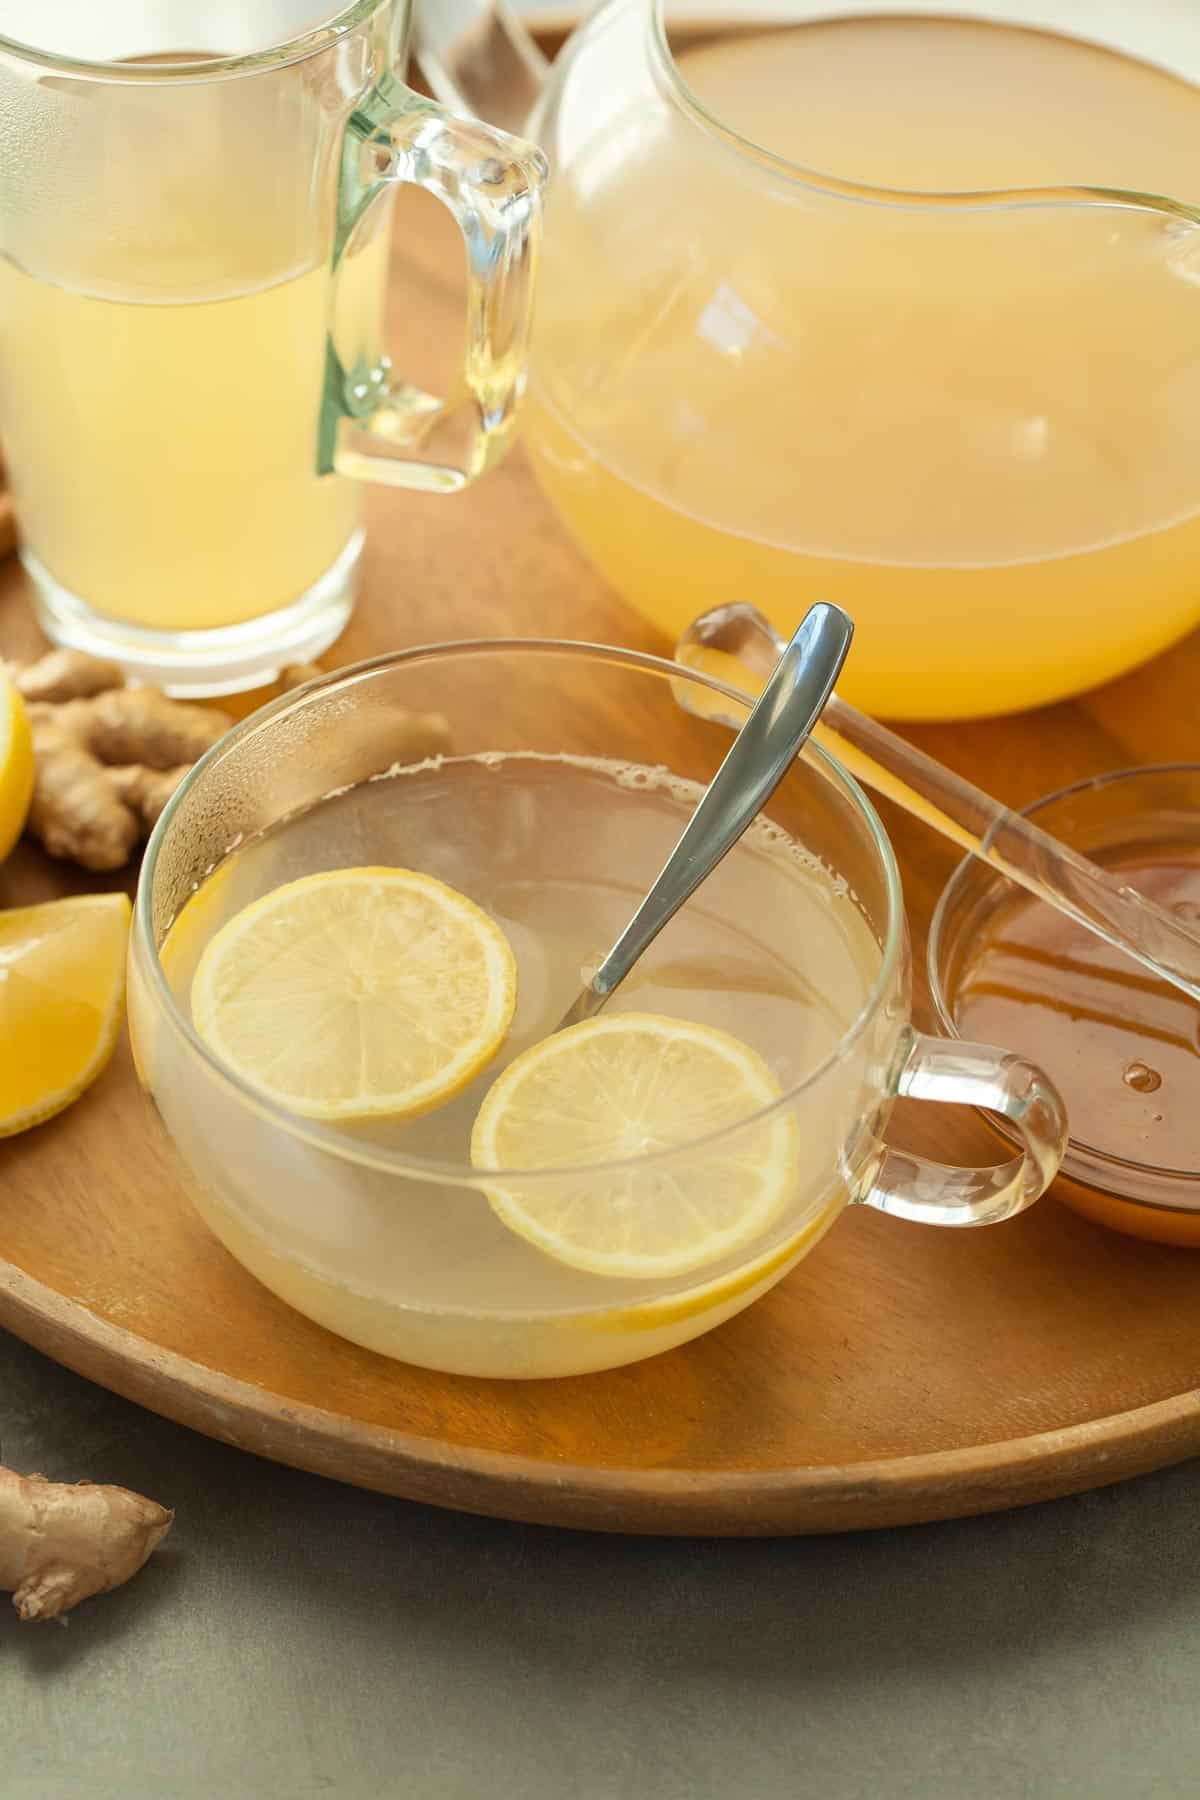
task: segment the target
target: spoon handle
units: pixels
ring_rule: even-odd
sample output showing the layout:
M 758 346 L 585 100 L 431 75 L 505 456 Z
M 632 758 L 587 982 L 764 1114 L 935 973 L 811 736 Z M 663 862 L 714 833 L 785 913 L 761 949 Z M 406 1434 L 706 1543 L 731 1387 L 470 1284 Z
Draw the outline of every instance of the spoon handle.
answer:
M 1195 1000 L 1200 998 L 1200 936 L 1165 909 L 847 703 L 834 694 L 812 733 L 853 775 L 1013 881 L 1128 954 Z M 681 641 L 680 661 L 710 666 L 696 650 L 718 650 L 722 667 L 737 686 L 737 668 L 759 677 L 772 667 L 784 640 L 753 607 L 723 607 L 697 621 Z
M 848 615 L 834 605 L 819 602 L 810 609 L 790 642 L 783 646 L 770 678 L 650 890 L 561 1023 L 560 1030 L 595 1015 L 665 925 L 738 840 L 781 782 L 826 704 L 850 646 L 854 626 Z
M 892 752 L 892 745 L 905 742 L 834 696 L 826 715 L 829 729 L 813 733 L 857 776 L 1010 879 L 1097 934 L 1194 999 L 1200 1000 L 1200 936 L 1162 907 L 1097 864 L 908 745 L 904 760 Z

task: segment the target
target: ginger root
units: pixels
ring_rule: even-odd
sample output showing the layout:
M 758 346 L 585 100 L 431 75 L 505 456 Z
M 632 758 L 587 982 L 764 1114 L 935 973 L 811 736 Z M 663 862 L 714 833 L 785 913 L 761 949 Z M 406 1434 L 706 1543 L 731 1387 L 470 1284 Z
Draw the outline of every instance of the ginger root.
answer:
M 228 714 L 210 707 L 174 700 L 153 688 L 127 686 L 120 666 L 79 651 L 59 649 L 11 672 L 30 717 L 36 765 L 34 794 L 25 829 L 52 855 L 97 872 L 122 869 L 148 834 L 189 767 L 224 735 L 233 722 Z M 377 772 L 381 730 L 392 760 L 446 753 L 451 745 L 450 729 L 445 717 L 397 707 L 384 725 L 375 718 L 363 748 L 363 780 Z M 289 692 L 324 673 L 310 664 L 295 664 L 281 670 L 278 687 Z
M 315 664 L 304 662 L 291 665 L 281 670 L 278 680 L 281 692 L 291 692 L 328 673 Z
M 124 673 L 116 663 L 73 650 L 61 649 L 47 653 L 33 663 L 15 668 L 14 678 L 26 702 L 60 702 L 88 698 L 97 693 L 124 686 Z
M 25 828 L 54 857 L 73 861 L 90 870 L 114 870 L 127 863 L 142 832 L 137 813 L 116 794 L 104 767 L 88 751 L 55 725 L 52 718 L 35 716 L 31 719 L 36 769 L 34 792 Z
M 210 708 L 174 700 L 154 688 L 122 687 L 54 705 L 54 722 L 105 766 L 139 766 L 159 771 L 192 764 L 210 748 L 233 722 L 227 714 Z
M 117 796 L 137 815 L 146 831 L 153 827 L 166 804 L 191 765 L 184 763 L 167 770 L 158 770 L 135 765 L 111 768 L 109 772 L 110 783 Z
M 124 1488 L 86 1483 L 60 1485 L 36 1474 L 25 1477 L 0 1467 L 0 1591 L 13 1591 L 13 1604 L 22 1621 L 57 1618 L 83 1600 L 119 1586 L 137 1573 L 170 1530 L 174 1513 Z
M 57 650 L 14 672 L 15 684 L 28 705 L 36 763 L 35 789 L 26 828 L 50 854 L 97 872 L 122 868 L 148 833 L 189 767 L 223 735 L 233 721 L 219 710 L 173 700 L 153 688 L 126 687 L 123 671 L 116 664 L 74 650 Z

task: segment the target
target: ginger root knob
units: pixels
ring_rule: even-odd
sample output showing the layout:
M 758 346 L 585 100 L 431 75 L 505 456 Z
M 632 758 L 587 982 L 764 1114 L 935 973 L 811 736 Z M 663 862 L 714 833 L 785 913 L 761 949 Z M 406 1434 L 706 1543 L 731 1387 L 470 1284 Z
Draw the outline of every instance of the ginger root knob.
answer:
M 233 721 L 224 711 L 173 700 L 149 687 L 128 687 L 119 665 L 75 650 L 57 650 L 14 672 L 15 685 L 26 701 L 33 733 L 36 773 L 27 829 L 52 856 L 75 862 L 92 871 L 110 872 L 123 868 L 152 827 L 188 768 L 223 735 Z
M 53 720 L 53 708 L 46 709 L 49 716 L 39 716 L 35 708 L 31 720 L 36 768 L 34 792 L 26 827 L 53 857 L 76 862 L 93 871 L 112 871 L 123 867 L 131 856 L 140 836 L 138 817 L 115 790 L 103 765 Z
M 127 686 L 120 666 L 75 650 L 53 650 L 32 664 L 12 670 L 16 686 L 26 702 L 33 731 L 36 773 L 27 830 L 51 854 L 97 872 L 113 872 L 125 866 L 190 768 L 234 723 L 229 715 L 214 708 L 175 700 L 153 688 Z M 448 753 L 452 743 L 446 717 L 397 707 L 385 718 L 370 721 L 370 742 L 363 741 L 362 780 L 378 772 L 381 744 L 392 762 Z M 322 674 L 314 665 L 296 664 L 281 670 L 278 686 L 286 693 Z
M 82 698 L 124 685 L 124 674 L 118 664 L 76 650 L 60 649 L 48 653 L 32 664 L 15 669 L 14 678 L 18 690 L 26 701 L 56 703 Z
M 138 765 L 159 771 L 193 763 L 218 741 L 232 722 L 227 714 L 195 704 L 173 700 L 156 689 L 122 687 L 67 702 L 57 708 L 56 722 L 105 765 Z
M 175 1514 L 152 1501 L 121 1487 L 54 1483 L 38 1475 L 22 1476 L 0 1467 L 0 1590 L 11 1591 L 18 1616 L 26 1621 L 56 1618 L 83 1600 L 119 1586 L 136 1574 L 168 1533 Z

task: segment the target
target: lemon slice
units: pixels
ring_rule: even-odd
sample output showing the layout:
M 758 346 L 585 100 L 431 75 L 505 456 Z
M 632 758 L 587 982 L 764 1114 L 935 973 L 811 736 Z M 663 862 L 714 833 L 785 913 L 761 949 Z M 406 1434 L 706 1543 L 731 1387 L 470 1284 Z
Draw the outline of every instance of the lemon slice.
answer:
M 461 1091 L 495 1054 L 510 1025 L 516 1002 L 516 964 L 502 929 L 468 898 L 428 875 L 401 869 L 367 868 L 319 873 L 279 887 L 236 914 L 208 943 L 196 968 L 191 993 L 193 1020 L 204 1040 L 247 1082 L 296 1114 L 327 1121 L 410 1116 L 429 1110 Z
M 579 1165 L 618 1162 L 703 1139 L 781 1099 L 781 1089 L 767 1064 L 753 1049 L 724 1031 L 685 1020 L 631 1013 L 590 1020 L 553 1035 L 518 1056 L 490 1088 L 477 1117 L 470 1146 L 473 1164 L 485 1170 L 572 1168 L 560 1181 L 488 1185 L 489 1202 L 505 1224 L 558 1262 L 601 1275 L 643 1279 L 678 1275 L 749 1246 L 780 1214 L 794 1190 L 799 1153 L 795 1121 L 786 1113 L 679 1157 L 593 1172 Z
M 29 721 L 21 698 L 10 678 L 0 666 L 0 862 L 11 851 L 22 831 L 32 796 L 34 781 L 34 759 Z
M 122 893 L 71 898 L 0 912 L 0 1136 L 9 1136 L 50 1118 L 77 1098 L 105 1067 L 115 1046 L 122 1017 L 130 902 Z

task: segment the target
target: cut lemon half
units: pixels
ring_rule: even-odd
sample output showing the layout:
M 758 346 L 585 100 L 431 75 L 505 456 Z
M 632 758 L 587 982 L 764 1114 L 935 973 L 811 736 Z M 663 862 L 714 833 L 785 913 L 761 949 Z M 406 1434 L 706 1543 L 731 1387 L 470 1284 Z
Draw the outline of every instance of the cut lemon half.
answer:
M 0 912 L 0 1136 L 11 1135 L 40 1123 L 64 1109 L 86 1089 L 106 1065 L 115 1046 L 122 1018 L 130 903 L 124 894 L 106 894 L 66 899 Z
M 17 688 L 0 666 L 0 862 L 9 854 L 21 834 L 32 797 L 34 782 L 34 758 L 29 720 Z
M 196 967 L 191 993 L 193 1020 L 202 1037 L 236 1074 L 293 1113 L 325 1121 L 412 1116 L 429 1110 L 460 1092 L 492 1058 L 508 1031 L 516 1003 L 516 963 L 501 928 L 468 898 L 428 875 L 400 869 L 366 868 L 319 873 L 279 887 L 236 914 L 208 943 Z
M 482 1170 L 569 1168 L 562 1180 L 488 1184 L 488 1200 L 503 1223 L 555 1260 L 594 1274 L 640 1279 L 679 1275 L 747 1247 L 780 1215 L 795 1189 L 799 1140 L 793 1117 L 783 1113 L 689 1152 L 687 1148 L 781 1099 L 781 1089 L 769 1066 L 752 1048 L 724 1031 L 689 1021 L 633 1012 L 587 1021 L 551 1036 L 517 1057 L 491 1087 L 476 1118 L 471 1147 L 472 1162 Z M 679 1146 L 680 1155 L 646 1161 L 647 1156 Z M 585 1164 L 629 1163 L 629 1167 L 589 1170 Z

